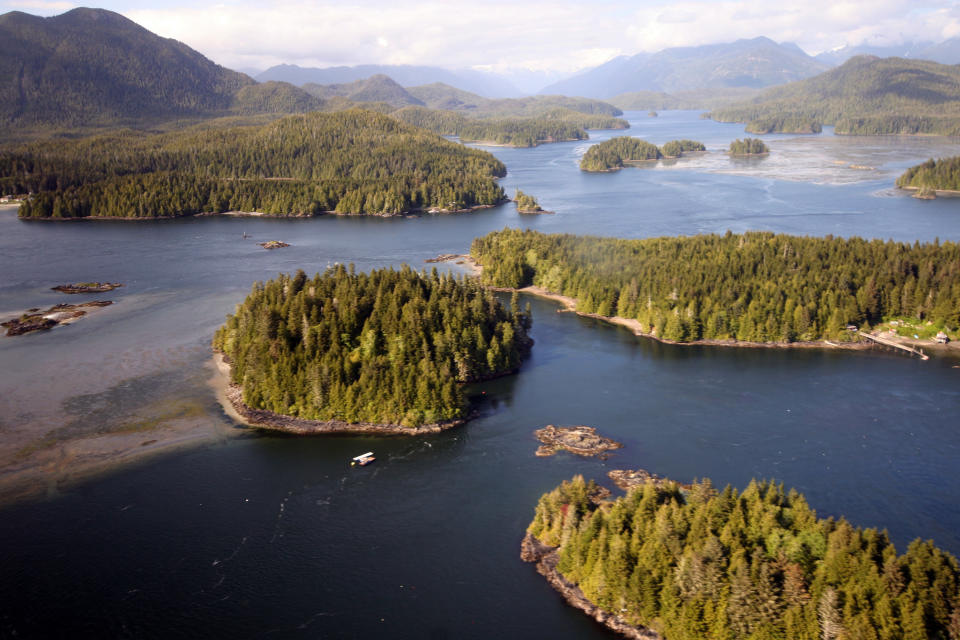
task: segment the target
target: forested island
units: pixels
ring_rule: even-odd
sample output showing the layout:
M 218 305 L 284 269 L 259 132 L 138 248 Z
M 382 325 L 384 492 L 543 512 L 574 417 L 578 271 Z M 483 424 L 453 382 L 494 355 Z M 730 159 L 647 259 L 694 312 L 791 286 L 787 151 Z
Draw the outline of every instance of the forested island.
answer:
M 785 132 L 801 133 L 814 132 L 822 125 L 834 125 L 836 134 L 861 135 L 960 135 L 960 67 L 923 60 L 855 56 L 839 67 L 813 77 L 768 89 L 748 100 L 711 111 L 709 116 L 720 122 L 745 122 L 750 133 Z
M 414 272 L 411 268 L 373 270 L 369 275 L 341 265 L 309 279 L 302 271 L 253 286 L 252 292 L 214 336 L 213 349 L 224 354 L 230 366 L 230 381 L 242 395 L 234 404 L 244 414 L 263 425 L 303 432 L 358 432 L 361 425 L 378 427 L 381 433 L 416 433 L 427 425 L 441 428 L 462 423 L 470 414 L 462 383 L 487 379 L 516 371 L 533 343 L 527 334 L 532 321 L 528 312 L 520 311 L 516 296 L 509 310 L 474 279 Z
M 738 139 L 730 143 L 729 152 L 731 156 L 741 156 L 764 155 L 769 153 L 769 148 L 762 140 L 754 138 L 746 138 L 742 140 Z
M 0 149 L 0 193 L 34 193 L 19 209 L 20 218 L 153 218 L 236 211 L 255 212 L 279 216 L 309 216 L 323 213 L 392 215 L 426 210 L 457 211 L 497 204 L 506 198 L 496 179 L 506 174 L 505 165 L 488 153 L 468 148 L 376 112 L 352 110 L 334 113 L 314 113 L 288 117 L 258 126 L 234 125 L 228 120 L 164 134 L 123 131 L 83 139 L 37 142 Z
M 543 210 L 534 196 L 525 193 L 517 188 L 514 199 L 516 203 L 517 211 L 522 214 L 531 214 L 552 213 Z
M 916 190 L 920 197 L 934 197 L 939 192 L 960 193 L 960 156 L 941 159 L 931 159 L 919 165 L 907 169 L 896 181 L 896 187 L 903 189 Z
M 650 482 L 615 500 L 603 500 L 604 489 L 578 475 L 541 497 L 523 543 L 522 559 L 538 563 L 538 569 L 569 601 L 613 629 L 633 638 L 736 640 L 884 638 L 957 640 L 960 636 L 960 570 L 957 559 L 928 541 L 914 540 L 900 556 L 885 531 L 855 527 L 843 519 L 820 519 L 801 494 L 770 482 L 752 482 L 741 492 L 729 486 L 718 492 L 707 479 L 681 490 L 675 482 Z
M 625 129 L 630 127 L 626 120 L 602 113 L 589 114 L 562 107 L 553 108 L 529 117 L 505 116 L 477 118 L 467 116 L 460 112 L 430 109 L 424 107 L 410 106 L 395 111 L 391 115 L 402 121 L 442 135 L 458 136 L 463 142 L 477 142 L 519 147 L 533 147 L 545 143 L 588 139 L 587 129 Z
M 511 288 L 534 287 L 574 299 L 578 312 L 626 320 L 637 332 L 666 341 L 783 344 L 822 340 L 847 341 L 855 338 L 848 325 L 866 329 L 888 318 L 909 317 L 951 330 L 960 327 L 960 245 L 953 242 L 913 243 L 832 237 L 814 238 L 764 232 L 641 239 L 617 239 L 505 229 L 474 240 L 470 254 L 483 266 L 482 281 L 490 286 Z
M 705 146 L 701 143 L 689 140 L 676 140 L 665 143 L 662 148 L 640 139 L 627 136 L 619 136 L 591 146 L 583 156 L 580 163 L 580 169 L 584 171 L 597 172 L 604 172 L 615 171 L 634 163 L 639 163 L 666 157 L 681 157 L 685 151 L 705 151 Z

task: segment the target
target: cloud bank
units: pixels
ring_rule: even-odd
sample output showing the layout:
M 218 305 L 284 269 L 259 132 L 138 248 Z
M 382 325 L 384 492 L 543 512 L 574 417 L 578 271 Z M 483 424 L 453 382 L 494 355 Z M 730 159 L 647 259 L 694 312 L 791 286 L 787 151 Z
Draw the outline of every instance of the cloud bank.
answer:
M 253 1 L 241 0 L 184 6 L 161 5 L 142 0 L 105 4 L 160 35 L 180 40 L 218 62 L 232 68 L 264 68 L 281 63 L 315 66 L 370 64 L 411 64 L 504 70 L 510 68 L 567 72 L 599 64 L 617 55 L 766 36 L 780 42 L 795 42 L 810 54 L 850 44 L 890 45 L 910 40 L 940 41 L 960 34 L 960 4 L 955 0 L 929 0 L 921 4 L 908 0 L 739 0 L 532 1 L 396 0 L 301 1 L 295 0 Z M 72 6 L 62 0 L 6 0 L 0 7 L 44 14 L 58 13 Z

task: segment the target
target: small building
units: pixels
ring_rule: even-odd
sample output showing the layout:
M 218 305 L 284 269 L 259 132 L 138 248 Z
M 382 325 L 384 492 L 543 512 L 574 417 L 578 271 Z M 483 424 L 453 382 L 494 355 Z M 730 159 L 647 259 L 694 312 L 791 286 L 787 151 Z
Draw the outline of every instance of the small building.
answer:
M 949 338 L 944 331 L 939 331 L 935 337 L 935 341 L 939 344 L 945 344 L 949 342 Z

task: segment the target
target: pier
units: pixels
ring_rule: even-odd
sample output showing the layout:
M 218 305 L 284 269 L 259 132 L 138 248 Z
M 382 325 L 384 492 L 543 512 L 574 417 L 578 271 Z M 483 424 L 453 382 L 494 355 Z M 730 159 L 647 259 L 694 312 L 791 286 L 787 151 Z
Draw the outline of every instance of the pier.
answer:
M 923 360 L 928 360 L 929 356 L 924 354 L 922 350 L 887 339 L 880 336 L 870 334 L 863 331 L 858 331 L 859 335 L 881 345 L 905 351 L 918 356 Z

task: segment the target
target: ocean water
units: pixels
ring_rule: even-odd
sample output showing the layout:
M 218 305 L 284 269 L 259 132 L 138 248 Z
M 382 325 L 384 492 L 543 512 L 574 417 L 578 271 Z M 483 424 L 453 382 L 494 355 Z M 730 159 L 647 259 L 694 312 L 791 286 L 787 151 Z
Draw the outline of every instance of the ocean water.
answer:
M 634 127 L 626 132 L 591 132 L 591 143 L 615 135 L 637 135 L 658 144 L 677 137 L 701 140 L 708 154 L 606 174 L 582 174 L 576 164 L 590 143 L 559 143 L 531 149 L 490 148 L 509 167 L 503 186 L 532 194 L 555 215 L 519 216 L 511 204 L 469 214 L 402 219 L 322 218 L 306 220 L 208 218 L 147 222 L 21 223 L 10 210 L 0 214 L 0 315 L 64 301 L 48 287 L 68 281 L 107 280 L 126 284 L 108 295 L 116 304 L 70 326 L 0 342 L 0 482 L 23 463 L 17 453 L 39 441 L 83 441 L 100 433 L 185 414 L 218 437 L 78 483 L 49 482 L 47 496 L 0 508 L 0 636 L 205 637 L 608 637 L 609 633 L 566 605 L 519 556 L 519 543 L 539 495 L 577 473 L 602 481 L 611 468 L 644 468 L 685 482 L 701 476 L 743 487 L 752 478 L 771 478 L 804 492 L 818 513 L 888 530 L 900 548 L 919 536 L 960 554 L 960 477 L 955 470 L 960 450 L 960 362 L 946 357 L 925 362 L 892 353 L 680 347 L 639 339 L 620 328 L 557 311 L 555 303 L 531 298 L 536 347 L 518 375 L 471 387 L 481 416 L 460 429 L 421 439 L 336 437 L 300 438 L 266 435 L 233 424 L 206 385 L 211 334 L 255 282 L 300 268 L 312 274 L 340 261 L 364 269 L 407 263 L 419 267 L 436 254 L 467 252 L 472 238 L 508 226 L 558 232 L 634 237 L 754 230 L 903 240 L 960 240 L 958 200 L 915 201 L 890 187 L 903 168 L 933 157 L 956 154 L 958 139 L 765 136 L 771 156 L 740 162 L 721 153 L 742 127 L 702 120 L 694 112 L 661 112 L 659 119 L 628 113 Z M 532 431 L 547 424 L 588 424 L 626 445 L 606 462 L 563 454 L 537 459 Z M 378 462 L 353 470 L 348 459 L 372 449 Z M 274 239 L 291 243 L 285 250 L 264 251 L 254 243 Z

